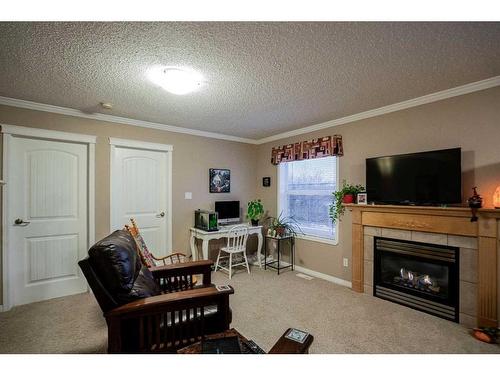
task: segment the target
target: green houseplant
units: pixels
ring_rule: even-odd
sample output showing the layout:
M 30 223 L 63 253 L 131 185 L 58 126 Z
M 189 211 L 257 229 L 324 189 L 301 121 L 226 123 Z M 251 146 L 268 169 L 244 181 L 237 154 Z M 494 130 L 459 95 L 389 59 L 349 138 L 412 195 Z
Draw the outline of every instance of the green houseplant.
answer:
M 353 203 L 357 194 L 365 190 L 362 185 L 354 185 L 350 184 L 343 180 L 341 188 L 336 191 L 332 192 L 332 203 L 329 207 L 329 215 L 333 223 L 340 219 L 343 214 L 345 209 L 343 205 L 345 203 Z
M 299 233 L 303 233 L 298 224 L 296 220 L 291 217 L 284 217 L 282 212 L 278 217 L 270 217 L 269 222 L 268 235 L 275 237 L 294 236 L 294 237 Z
M 263 217 L 264 213 L 264 209 L 260 199 L 256 199 L 258 200 L 253 200 L 248 202 L 247 213 L 246 217 L 250 219 L 253 226 L 257 226 L 258 225 L 258 221 Z

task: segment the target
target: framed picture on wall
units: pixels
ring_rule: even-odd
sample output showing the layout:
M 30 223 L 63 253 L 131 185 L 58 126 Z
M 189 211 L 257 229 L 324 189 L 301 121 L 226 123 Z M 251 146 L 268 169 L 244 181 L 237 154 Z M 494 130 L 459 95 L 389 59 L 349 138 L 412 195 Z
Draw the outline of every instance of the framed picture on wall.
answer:
M 230 193 L 230 169 L 223 169 L 209 168 L 209 193 Z

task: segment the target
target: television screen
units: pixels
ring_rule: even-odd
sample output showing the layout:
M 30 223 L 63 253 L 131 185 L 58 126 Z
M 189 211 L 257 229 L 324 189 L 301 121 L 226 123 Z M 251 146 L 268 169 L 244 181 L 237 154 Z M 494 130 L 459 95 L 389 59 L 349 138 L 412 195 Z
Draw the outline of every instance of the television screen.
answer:
M 366 182 L 368 201 L 373 203 L 430 205 L 453 204 L 461 203 L 461 148 L 450 149 L 381 157 L 366 159 Z
M 240 201 L 215 201 L 215 210 L 218 214 L 218 218 L 220 222 L 231 222 L 239 220 L 240 214 Z

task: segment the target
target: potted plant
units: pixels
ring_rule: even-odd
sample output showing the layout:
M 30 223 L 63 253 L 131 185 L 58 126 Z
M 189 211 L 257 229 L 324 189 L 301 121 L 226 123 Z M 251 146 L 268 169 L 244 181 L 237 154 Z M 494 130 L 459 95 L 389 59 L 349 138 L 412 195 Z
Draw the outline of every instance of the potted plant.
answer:
M 365 190 L 362 185 L 352 185 L 343 180 L 341 188 L 336 191 L 332 192 L 332 203 L 329 207 L 329 216 L 334 224 L 344 213 L 344 208 L 343 204 L 353 203 L 357 194 Z
M 248 202 L 247 213 L 246 217 L 250 219 L 253 226 L 257 226 L 258 225 L 258 221 L 263 217 L 264 213 L 264 209 L 260 199 L 256 199 L 258 200 L 253 200 Z
M 270 222 L 268 230 L 268 235 L 275 237 L 296 236 L 298 232 L 303 233 L 298 224 L 296 220 L 291 217 L 284 217 L 282 212 L 280 214 L 277 218 L 273 217 L 269 218 Z

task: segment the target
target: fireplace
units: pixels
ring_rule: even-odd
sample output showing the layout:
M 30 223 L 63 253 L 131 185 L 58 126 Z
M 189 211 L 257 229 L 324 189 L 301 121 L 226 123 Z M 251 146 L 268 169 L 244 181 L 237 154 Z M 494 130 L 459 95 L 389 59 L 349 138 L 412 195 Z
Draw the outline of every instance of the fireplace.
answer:
M 403 305 L 456 322 L 459 322 L 459 248 L 453 247 L 378 237 L 374 237 L 374 283 L 373 292 L 374 296 Z

